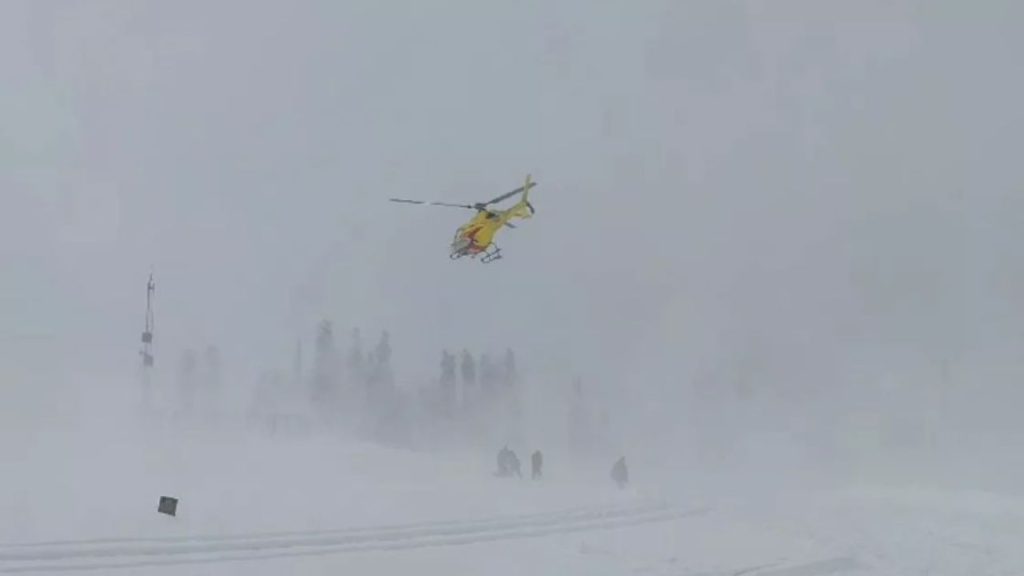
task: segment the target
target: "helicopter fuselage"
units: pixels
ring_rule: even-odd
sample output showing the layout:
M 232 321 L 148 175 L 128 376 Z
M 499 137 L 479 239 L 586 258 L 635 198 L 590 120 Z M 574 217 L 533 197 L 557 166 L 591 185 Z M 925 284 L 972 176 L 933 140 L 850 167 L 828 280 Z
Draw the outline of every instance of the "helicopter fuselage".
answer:
M 477 214 L 467 223 L 458 229 L 453 240 L 451 258 L 455 259 L 467 255 L 473 257 L 483 253 L 485 262 L 500 258 L 500 250 L 494 245 L 493 240 L 497 232 L 506 225 L 512 227 L 509 220 L 516 219 L 526 219 L 532 217 L 533 209 L 525 197 L 515 205 L 505 210 L 478 210 Z M 525 189 L 529 190 L 529 182 Z
M 459 228 L 456 233 L 451 246 L 451 254 L 453 258 L 465 256 L 475 256 L 487 250 L 493 243 L 493 239 L 498 230 L 507 222 L 500 213 L 480 211 L 472 220 Z

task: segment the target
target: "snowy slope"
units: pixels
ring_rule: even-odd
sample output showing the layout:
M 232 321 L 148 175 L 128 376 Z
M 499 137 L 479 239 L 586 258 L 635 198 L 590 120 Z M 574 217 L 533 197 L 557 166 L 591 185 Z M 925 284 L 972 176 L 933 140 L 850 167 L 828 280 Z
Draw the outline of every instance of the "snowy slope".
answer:
M 493 455 L 484 453 L 426 454 L 317 437 L 267 438 L 249 434 L 152 428 L 142 434 L 107 434 L 105 442 L 56 436 L 37 440 L 22 449 L 22 466 L 7 468 L 0 497 L 0 573 L 227 574 L 479 574 L 599 574 L 816 576 L 830 574 L 1024 574 L 1024 502 L 994 495 L 885 488 L 752 492 L 663 483 L 653 474 L 636 473 L 634 487 L 619 491 L 603 476 L 563 467 L 551 459 L 543 482 L 493 477 Z M 178 517 L 156 514 L 156 500 L 163 493 L 182 499 Z M 61 450 L 46 450 L 47 442 L 66 443 Z

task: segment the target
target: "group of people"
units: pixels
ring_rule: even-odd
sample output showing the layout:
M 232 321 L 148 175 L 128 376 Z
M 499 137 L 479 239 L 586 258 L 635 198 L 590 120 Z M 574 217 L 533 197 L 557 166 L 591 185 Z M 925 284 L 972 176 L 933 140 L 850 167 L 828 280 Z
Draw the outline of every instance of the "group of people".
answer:
M 506 445 L 498 452 L 497 461 L 498 469 L 496 475 L 500 477 L 516 476 L 522 478 L 521 466 L 519 459 L 515 452 Z M 542 477 L 543 455 L 538 449 L 531 456 L 531 477 L 536 480 Z
M 506 445 L 497 454 L 497 469 L 496 476 L 505 477 L 515 476 L 521 478 L 522 474 L 520 461 L 515 452 Z M 623 455 L 614 463 L 611 472 L 611 477 L 621 490 L 628 484 L 628 469 Z M 541 479 L 543 472 L 543 455 L 540 450 L 535 450 L 531 456 L 531 476 L 533 480 Z

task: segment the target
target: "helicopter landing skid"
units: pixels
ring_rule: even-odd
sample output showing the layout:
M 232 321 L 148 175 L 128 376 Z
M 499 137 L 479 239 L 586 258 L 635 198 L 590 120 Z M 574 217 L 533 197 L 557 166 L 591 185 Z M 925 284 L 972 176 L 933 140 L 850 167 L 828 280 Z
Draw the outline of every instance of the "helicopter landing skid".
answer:
M 480 261 L 482 264 L 486 264 L 502 258 L 501 250 L 496 244 L 491 244 L 486 251 L 482 253 L 482 256 Z

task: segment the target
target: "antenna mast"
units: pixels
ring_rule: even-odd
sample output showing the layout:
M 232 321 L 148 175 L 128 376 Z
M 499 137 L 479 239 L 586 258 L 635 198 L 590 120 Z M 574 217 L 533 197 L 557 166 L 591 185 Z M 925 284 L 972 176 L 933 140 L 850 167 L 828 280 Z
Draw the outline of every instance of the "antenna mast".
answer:
M 143 346 L 140 354 L 142 358 L 143 374 L 144 381 L 147 385 L 149 381 L 149 369 L 153 367 L 154 363 L 154 358 L 152 348 L 155 326 L 153 307 L 153 296 L 155 292 L 155 284 L 151 273 L 148 280 L 147 287 L 146 306 L 145 327 L 141 337 Z

